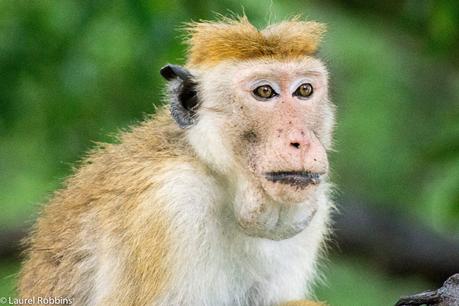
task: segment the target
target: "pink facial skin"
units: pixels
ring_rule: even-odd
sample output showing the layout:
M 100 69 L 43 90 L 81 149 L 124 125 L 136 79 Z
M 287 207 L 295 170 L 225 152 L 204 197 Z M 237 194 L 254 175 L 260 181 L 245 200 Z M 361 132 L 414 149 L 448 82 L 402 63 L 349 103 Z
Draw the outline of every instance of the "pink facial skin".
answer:
M 287 65 L 271 67 L 267 65 L 266 71 L 246 75 L 242 72 L 242 78 L 237 80 L 238 84 L 244 89 L 240 101 L 245 101 L 243 106 L 244 110 L 245 122 L 250 123 L 243 134 L 248 143 L 247 157 L 251 172 L 258 178 L 264 191 L 275 201 L 287 204 L 292 204 L 304 201 L 320 180 L 328 171 L 328 162 L 326 150 L 318 137 L 318 132 L 320 128 L 324 98 L 326 97 L 326 77 L 316 71 L 296 71 Z M 276 96 L 263 100 L 253 94 L 253 89 L 263 85 L 268 85 L 276 92 Z M 307 98 L 296 96 L 295 91 L 300 85 L 306 83 L 311 84 L 314 92 Z M 304 175 L 309 173 L 313 175 L 309 185 Z M 273 174 L 278 176 L 273 178 Z
M 261 183 L 263 188 L 273 200 L 283 203 L 301 202 L 305 199 L 307 194 L 318 182 L 307 184 L 296 183 L 289 184 L 289 179 L 285 184 L 281 181 L 274 181 L 266 179 L 266 174 L 274 172 L 295 172 L 302 173 L 307 172 L 323 176 L 328 171 L 328 162 L 325 150 L 312 129 L 308 127 L 307 120 L 302 112 L 305 107 L 296 101 L 292 97 L 288 97 L 281 100 L 270 115 L 271 115 L 268 121 L 272 123 L 267 127 L 267 134 L 272 136 L 267 138 L 265 144 L 259 149 L 259 153 L 254 156 L 258 161 L 255 166 L 254 173 L 261 178 Z M 269 156 L 273 158 L 265 158 Z

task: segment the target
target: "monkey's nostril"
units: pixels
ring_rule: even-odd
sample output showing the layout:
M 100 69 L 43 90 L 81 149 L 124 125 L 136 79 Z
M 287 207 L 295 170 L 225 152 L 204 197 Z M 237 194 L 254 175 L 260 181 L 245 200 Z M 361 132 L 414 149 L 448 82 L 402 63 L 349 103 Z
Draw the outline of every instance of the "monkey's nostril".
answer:
M 294 143 L 289 144 L 297 149 L 299 149 L 300 145 L 298 142 L 294 142 Z

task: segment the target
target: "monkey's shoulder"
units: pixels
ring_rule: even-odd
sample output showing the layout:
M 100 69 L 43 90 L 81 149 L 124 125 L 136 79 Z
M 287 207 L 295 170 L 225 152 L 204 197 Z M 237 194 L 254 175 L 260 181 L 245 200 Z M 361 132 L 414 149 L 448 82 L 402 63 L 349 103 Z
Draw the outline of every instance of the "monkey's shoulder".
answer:
M 99 144 L 87 154 L 75 168 L 74 173 L 65 180 L 62 188 L 56 191 L 43 210 L 49 212 L 57 210 L 56 214 L 62 215 L 64 210 L 73 213 L 84 213 L 96 206 L 98 210 L 119 208 L 124 203 L 133 203 L 141 201 L 147 192 L 160 188 L 165 175 L 171 172 L 178 173 L 187 169 L 194 171 L 202 167 L 197 161 L 184 136 L 184 131 L 176 126 L 170 116 L 167 109 L 163 108 L 155 115 L 127 131 L 120 134 L 117 143 Z

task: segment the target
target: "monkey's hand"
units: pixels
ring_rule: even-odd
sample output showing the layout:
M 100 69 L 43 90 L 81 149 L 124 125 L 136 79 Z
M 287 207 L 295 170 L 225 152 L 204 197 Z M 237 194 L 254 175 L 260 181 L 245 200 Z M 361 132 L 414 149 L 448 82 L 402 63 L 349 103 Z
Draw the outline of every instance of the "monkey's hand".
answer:
M 327 305 L 321 302 L 311 301 L 303 300 L 299 300 L 297 301 L 291 301 L 283 304 L 280 306 L 327 306 Z

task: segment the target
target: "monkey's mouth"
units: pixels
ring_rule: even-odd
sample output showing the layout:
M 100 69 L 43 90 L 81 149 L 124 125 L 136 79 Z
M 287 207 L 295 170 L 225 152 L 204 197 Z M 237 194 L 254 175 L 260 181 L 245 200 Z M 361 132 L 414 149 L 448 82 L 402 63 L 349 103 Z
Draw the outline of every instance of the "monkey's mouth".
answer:
M 269 181 L 276 183 L 286 184 L 297 187 L 304 188 L 310 185 L 316 185 L 320 183 L 320 179 L 321 173 L 316 173 L 308 171 L 277 171 L 273 172 L 269 172 L 265 173 L 265 178 Z

